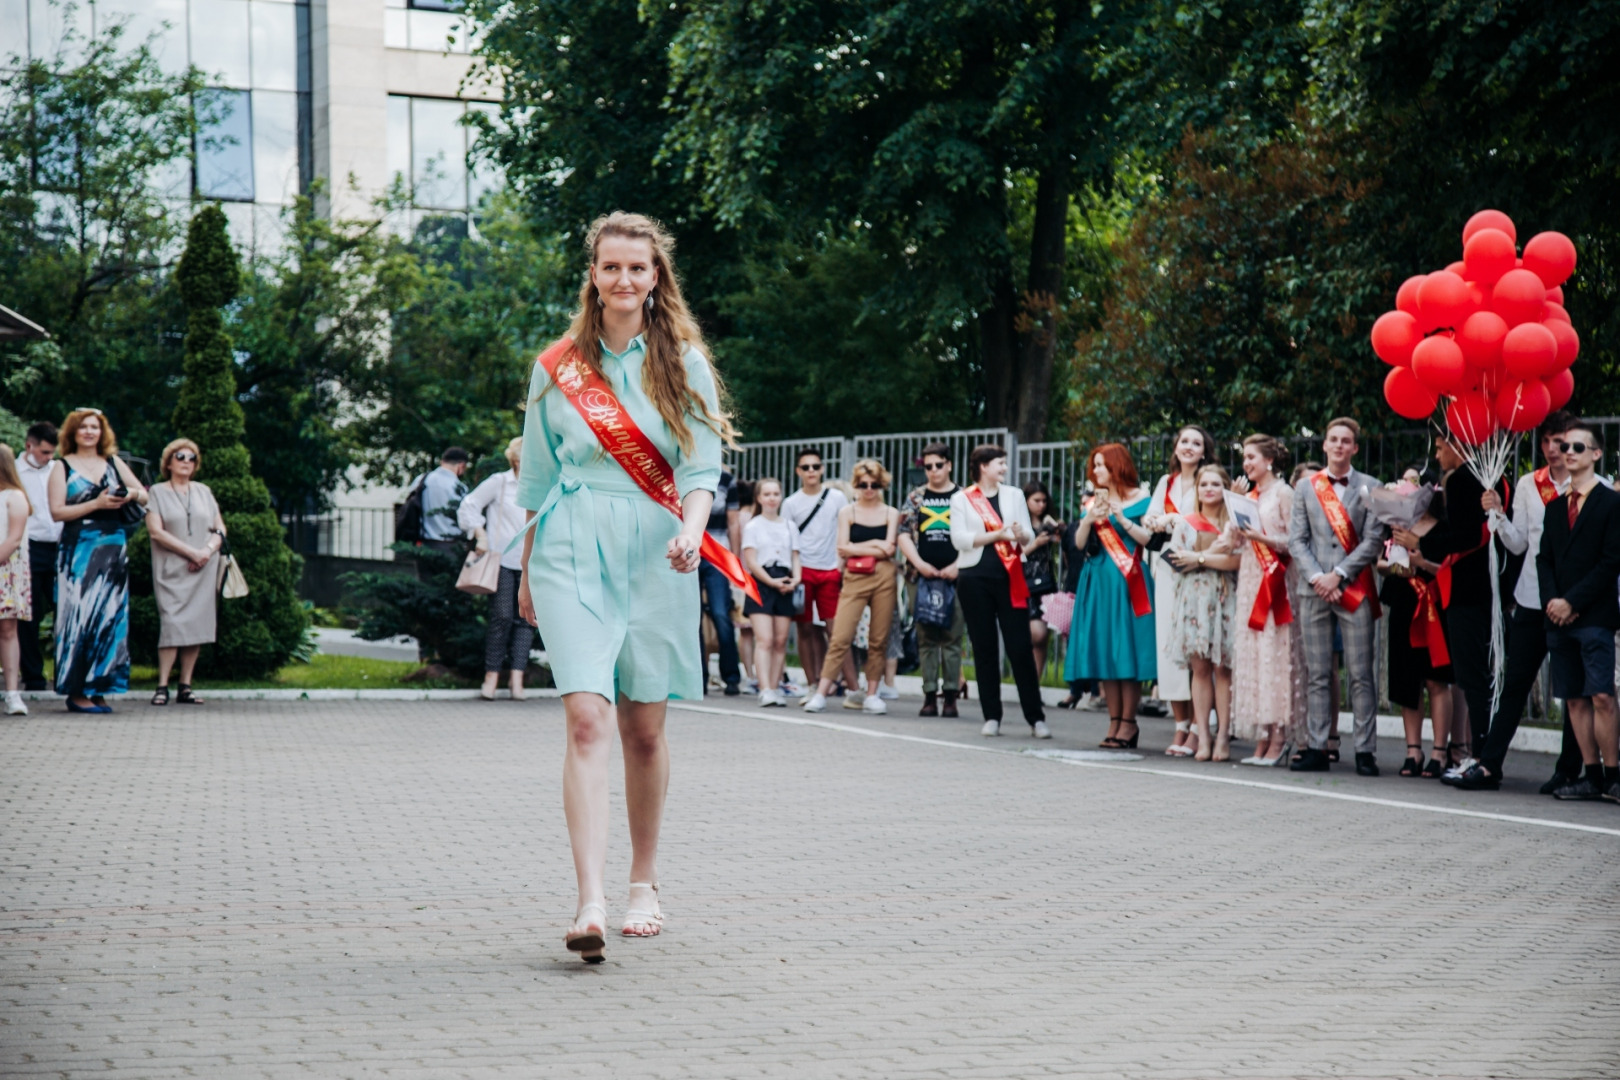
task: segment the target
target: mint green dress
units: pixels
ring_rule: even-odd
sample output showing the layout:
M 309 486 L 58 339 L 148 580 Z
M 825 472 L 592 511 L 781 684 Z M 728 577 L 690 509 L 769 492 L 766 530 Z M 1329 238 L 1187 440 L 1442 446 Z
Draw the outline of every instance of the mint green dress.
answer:
M 537 362 L 531 379 L 516 500 L 520 508 L 536 511 L 535 538 L 528 569 L 537 621 L 557 687 L 562 693 L 591 692 L 615 702 L 620 694 L 634 702 L 702 698 L 705 685 L 699 665 L 700 592 L 698 574 L 676 572 L 664 556 L 668 543 L 680 530 L 680 519 L 644 494 L 624 470 L 601 450 L 599 441 L 564 395 L 554 390 L 535 400 L 551 379 Z M 722 441 L 699 417 L 688 417 L 694 451 L 685 454 L 641 386 L 646 344 L 639 334 L 621 355 L 602 347 L 603 374 L 626 411 L 670 463 L 681 499 L 694 490 L 714 491 L 720 478 Z M 684 358 L 689 386 L 718 413 L 716 385 L 707 358 L 690 348 Z

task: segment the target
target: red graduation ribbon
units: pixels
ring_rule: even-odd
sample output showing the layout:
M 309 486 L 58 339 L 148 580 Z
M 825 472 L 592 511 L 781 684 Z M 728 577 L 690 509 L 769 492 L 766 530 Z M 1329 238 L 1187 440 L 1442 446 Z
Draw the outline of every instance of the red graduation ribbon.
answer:
M 1173 491 L 1178 475 L 1179 474 L 1171 474 L 1166 477 L 1165 499 L 1165 513 L 1179 513 L 1178 509 L 1173 499 Z
M 1312 485 L 1331 528 L 1346 553 L 1352 552 L 1359 542 L 1358 535 L 1334 489 L 1334 484 L 1325 469 L 1312 478 Z M 1363 601 L 1370 601 L 1374 619 L 1381 617 L 1382 610 L 1373 586 L 1370 567 L 1364 567 L 1354 582 L 1342 583 L 1341 605 L 1348 611 L 1355 612 Z
M 1431 667 L 1442 667 L 1450 663 L 1450 657 L 1441 616 L 1443 590 L 1436 584 L 1417 577 L 1409 579 L 1418 601 L 1409 630 L 1409 641 L 1413 648 L 1423 648 L 1428 651 Z
M 1095 525 L 1099 540 L 1116 568 L 1125 579 L 1134 616 L 1139 618 L 1153 612 L 1141 564 L 1141 548 L 1127 551 L 1122 539 L 1109 521 L 1105 520 Z
M 1544 467 L 1533 471 L 1532 477 L 1538 493 L 1544 506 L 1550 503 L 1558 494 L 1556 486 L 1550 479 L 1550 468 Z
M 1221 530 L 1212 523 L 1198 511 L 1184 517 L 1184 519 L 1197 532 L 1219 535 Z
M 1460 560 L 1479 551 L 1489 543 L 1491 534 L 1488 525 L 1481 525 L 1481 542 L 1466 551 L 1447 555 L 1442 561 L 1435 574 L 1435 582 L 1438 588 L 1440 603 L 1443 608 L 1449 608 L 1452 595 L 1452 568 Z
M 571 339 L 564 337 L 552 345 L 537 359 L 559 390 L 574 407 L 606 451 L 648 497 L 680 519 L 683 515 L 671 465 L 625 410 L 610 388 L 576 351 Z M 729 582 L 745 591 L 758 604 L 761 599 L 754 577 L 746 572 L 736 554 L 726 549 L 705 531 L 700 546 L 701 557 L 722 572 Z
M 1002 540 L 994 544 L 996 553 L 1009 575 L 1011 601 L 1014 608 L 1028 608 L 1028 592 L 1019 547 L 1011 541 Z M 965 496 L 972 507 L 985 524 L 987 532 L 995 532 L 1003 527 L 1003 522 L 976 483 L 964 490 Z

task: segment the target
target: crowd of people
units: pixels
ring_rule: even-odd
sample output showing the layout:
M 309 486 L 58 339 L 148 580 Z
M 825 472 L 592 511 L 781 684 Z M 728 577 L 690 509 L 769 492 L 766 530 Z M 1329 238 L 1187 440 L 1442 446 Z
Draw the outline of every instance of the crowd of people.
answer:
M 215 641 L 218 591 L 224 577 L 225 524 L 210 488 L 197 479 L 202 452 L 190 438 L 174 439 L 162 451 L 159 468 L 163 480 L 147 489 L 117 452 L 116 436 L 108 419 L 94 407 L 71 411 L 60 426 L 40 421 L 27 429 L 22 455 L 0 443 L 0 668 L 4 669 L 6 715 L 27 715 L 23 692 L 56 689 L 71 713 L 111 713 L 106 696 L 127 693 L 130 673 L 128 537 L 143 521 L 149 533 L 153 586 L 160 620 L 157 687 L 150 702 L 158 707 L 171 703 L 170 681 L 178 664 L 177 704 L 203 704 L 191 684 L 201 646 Z M 41 638 L 42 622 L 53 613 L 54 682 L 48 682 Z
M 1487 491 L 1468 466 L 1468 448 L 1437 436 L 1433 462 L 1419 462 L 1390 484 L 1356 469 L 1361 427 L 1348 416 L 1332 419 L 1322 441 L 1324 461 L 1291 464 L 1281 439 L 1258 433 L 1243 440 L 1241 476 L 1229 476 L 1207 429 L 1189 424 L 1176 433 L 1168 472 L 1145 484 L 1127 446 L 1106 442 L 1088 454 L 1086 482 L 1069 523 L 1043 483 L 1010 486 L 1006 450 L 984 445 L 969 453 L 962 487 L 947 443 L 927 444 L 917 459 L 925 480 L 889 506 L 891 475 L 876 459 L 856 461 L 848 484 L 828 480 L 822 453 L 806 447 L 794 463 L 799 488 L 788 495 L 780 478 L 722 479 L 713 518 L 762 590 L 758 603 L 716 574 L 704 583 L 726 694 L 737 694 L 746 673 L 765 707 L 782 707 L 797 689 L 783 672 L 791 627 L 807 677 L 801 708 L 818 713 L 837 695 L 847 708 L 886 713 L 904 635 L 912 635 L 925 695 L 919 715 L 953 717 L 970 684 L 963 678 L 964 644 L 969 642 L 986 737 L 1003 730 L 1003 657 L 1032 737 L 1050 737 L 1039 685 L 1059 639 L 1069 709 L 1092 694 L 1110 716 L 1102 748 L 1138 748 L 1144 686 L 1174 714 L 1174 735 L 1166 755 L 1229 762 L 1234 739 L 1254 745 L 1242 764 L 1314 773 L 1338 764 L 1341 691 L 1347 688 L 1355 771 L 1377 776 L 1378 664 L 1387 663 L 1389 700 L 1401 710 L 1407 740 L 1400 776 L 1435 779 L 1468 790 L 1495 789 L 1542 660 L 1551 653 L 1552 693 L 1567 702 L 1563 753 L 1543 792 L 1568 799 L 1620 798 L 1613 668 L 1620 555 L 1620 498 L 1595 470 L 1603 452 L 1597 431 L 1566 413 L 1555 413 L 1537 435 L 1542 462 L 1510 490 Z M 1379 513 L 1374 490 L 1418 491 L 1427 483 L 1434 495 L 1414 521 Z M 1508 645 L 1498 694 L 1490 640 L 1494 603 L 1502 604 Z M 1492 544 L 1503 575 L 1492 589 Z M 1376 625 L 1388 615 L 1383 656 Z

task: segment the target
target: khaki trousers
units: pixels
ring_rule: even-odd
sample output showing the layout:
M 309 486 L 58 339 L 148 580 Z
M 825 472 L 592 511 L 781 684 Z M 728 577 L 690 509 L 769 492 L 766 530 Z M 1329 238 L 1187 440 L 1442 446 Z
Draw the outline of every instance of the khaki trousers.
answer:
M 874 573 L 868 575 L 848 574 L 844 576 L 828 649 L 821 673 L 821 679 L 835 680 L 855 637 L 863 610 L 870 605 L 872 615 L 869 629 L 866 672 L 867 686 L 875 691 L 883 676 L 886 659 L 886 647 L 897 602 L 897 587 L 895 569 L 892 563 L 880 561 Z

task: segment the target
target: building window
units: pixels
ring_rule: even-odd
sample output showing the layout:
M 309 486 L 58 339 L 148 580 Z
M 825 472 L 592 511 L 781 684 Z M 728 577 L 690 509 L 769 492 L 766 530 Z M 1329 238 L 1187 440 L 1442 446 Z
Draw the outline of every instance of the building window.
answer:
M 472 27 L 461 14 L 462 4 L 457 0 L 386 0 L 385 25 L 385 46 L 393 48 L 456 53 L 471 52 Z
M 249 91 L 229 89 L 210 89 L 198 93 L 196 103 L 200 122 L 196 140 L 196 192 L 203 197 L 232 201 L 253 201 L 255 196 L 255 179 L 251 101 Z
M 446 99 L 395 96 L 388 98 L 388 155 L 390 172 L 402 178 L 409 193 L 412 206 L 418 209 L 457 212 L 475 210 L 484 194 L 496 186 L 498 179 L 490 167 L 478 168 L 468 157 L 478 132 L 462 123 L 464 116 L 473 111 L 492 113 L 497 109 L 493 104 Z

